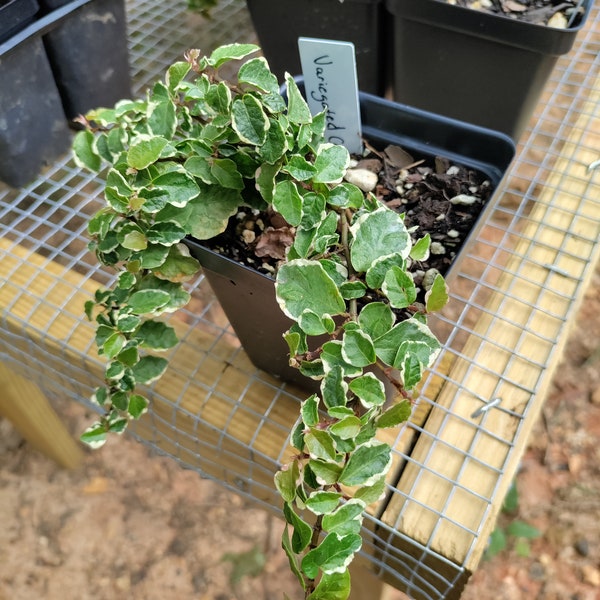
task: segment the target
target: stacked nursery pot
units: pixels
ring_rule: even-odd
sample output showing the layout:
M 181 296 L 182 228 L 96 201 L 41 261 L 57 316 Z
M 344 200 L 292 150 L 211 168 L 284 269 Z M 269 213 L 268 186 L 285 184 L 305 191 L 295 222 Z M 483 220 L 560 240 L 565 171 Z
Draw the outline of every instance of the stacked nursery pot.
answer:
M 72 119 L 98 106 L 113 106 L 119 99 L 131 97 L 131 91 L 127 42 L 126 19 L 124 0 L 91 0 L 66 17 L 52 30 L 44 36 L 44 42 L 67 117 Z M 39 0 L 42 11 L 49 12 L 73 4 L 73 0 Z
M 70 146 L 69 121 L 97 106 L 112 105 L 120 99 L 131 95 L 124 0 L 39 0 L 0 0 L 0 180 L 14 187 L 20 187 L 28 183 L 46 166 L 68 151 Z
M 0 180 L 14 187 L 20 187 L 34 178 L 43 167 L 68 150 L 71 142 L 66 119 L 59 95 L 41 38 L 37 34 L 35 20 L 38 13 L 38 3 L 34 0 L 12 0 L 0 4 Z
M 359 87 L 366 92 L 382 95 L 385 90 L 386 79 L 385 54 L 385 20 L 383 0 L 337 0 L 247 0 L 247 6 L 264 54 L 272 70 L 281 81 L 286 71 L 293 74 L 301 72 L 297 41 L 299 37 L 318 38 L 352 42 L 355 47 Z
M 501 131 L 518 140 L 532 115 L 544 88 L 559 57 L 569 52 L 590 11 L 593 0 L 582 0 L 575 6 L 566 28 L 558 28 L 448 3 L 444 0 L 386 0 L 387 9 L 393 14 L 393 81 L 394 97 L 397 101 Z

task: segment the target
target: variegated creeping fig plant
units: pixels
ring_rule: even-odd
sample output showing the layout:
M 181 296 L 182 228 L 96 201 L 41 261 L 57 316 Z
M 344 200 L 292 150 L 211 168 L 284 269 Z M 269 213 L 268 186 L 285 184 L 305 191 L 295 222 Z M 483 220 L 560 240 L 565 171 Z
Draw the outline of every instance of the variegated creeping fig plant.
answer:
M 85 311 L 97 324 L 96 343 L 107 362 L 105 386 L 96 390 L 94 398 L 104 411 L 101 418 L 81 436 L 91 446 L 101 446 L 110 432 L 123 432 L 129 420 L 144 413 L 149 403 L 137 388 L 158 379 L 167 367 L 167 361 L 151 352 L 169 349 L 177 343 L 174 330 L 156 317 L 184 306 L 190 298 L 184 283 L 198 273 L 199 265 L 183 243 L 185 236 L 208 240 L 224 230 L 229 218 L 241 209 L 277 213 L 295 235 L 276 273 L 275 290 L 281 310 L 295 322 L 286 334 L 291 360 L 306 376 L 320 380 L 320 391 L 301 403 L 300 417 L 290 436 L 296 452 L 275 476 L 275 484 L 282 497 L 286 524 L 282 543 L 307 600 L 343 600 L 350 594 L 349 562 L 361 547 L 360 527 L 365 507 L 381 498 L 392 459 L 390 446 L 377 438 L 377 430 L 398 425 L 410 416 L 411 392 L 439 351 L 439 343 L 426 324 L 427 314 L 442 307 L 448 298 L 444 279 L 438 275 L 420 303 L 409 265 L 428 256 L 428 235 L 413 243 L 401 216 L 342 179 L 351 159 L 344 147 L 324 143 L 325 114 L 312 116 L 293 79 L 287 76 L 287 101 L 280 95 L 278 82 L 263 58 L 246 58 L 258 50 L 257 46 L 235 44 L 217 48 L 208 58 L 190 50 L 185 60 L 169 67 L 164 80 L 154 85 L 144 100 L 120 101 L 115 108 L 92 111 L 84 120 L 87 127 L 76 135 L 74 150 L 78 163 L 97 171 L 106 163 L 105 205 L 89 222 L 90 245 L 100 261 L 119 272 L 111 289 L 100 289 Z M 388 406 L 383 382 L 371 372 L 374 366 L 394 383 L 400 400 Z M 235 84 L 220 79 L 221 66 L 243 58 Z M 309 351 L 311 337 L 324 335 L 328 341 Z

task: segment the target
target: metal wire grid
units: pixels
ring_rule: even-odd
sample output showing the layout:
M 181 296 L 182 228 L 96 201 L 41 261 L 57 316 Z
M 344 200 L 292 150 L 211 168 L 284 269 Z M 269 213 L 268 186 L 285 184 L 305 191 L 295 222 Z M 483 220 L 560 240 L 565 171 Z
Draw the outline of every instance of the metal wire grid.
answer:
M 547 185 L 557 161 L 565 154 L 565 144 L 585 144 L 585 131 L 577 131 L 576 119 L 587 109 L 598 124 L 598 105 L 582 108 L 598 76 L 598 7 L 570 55 L 558 62 L 550 92 L 539 106 L 537 122 L 524 136 L 500 200 L 455 269 L 451 310 L 440 317 L 438 326 L 447 338 L 445 354 L 462 360 L 472 373 L 497 377 L 499 394 L 507 384 L 521 401 L 493 408 L 514 423 L 514 435 L 508 437 L 493 428 L 492 409 L 476 418 L 457 409 L 466 396 L 475 407 L 492 400 L 439 363 L 428 374 L 421 405 L 442 414 L 440 427 L 432 433 L 427 422 L 416 422 L 399 432 L 394 442 L 396 464 L 405 466 L 396 485 L 390 481 L 388 502 L 365 520 L 363 552 L 384 577 L 417 598 L 443 598 L 462 578 L 503 480 L 515 439 L 530 409 L 527 400 L 539 393 L 550 365 L 557 359 L 556 343 L 566 326 L 598 247 L 600 204 L 596 173 L 581 178 L 585 196 L 595 208 L 586 213 L 565 207 L 575 237 L 579 221 L 596 223 L 595 233 L 578 239 L 585 251 L 574 253 L 566 243 L 557 248 L 544 241 L 557 258 L 553 265 L 541 264 L 519 245 L 531 235 L 528 225 L 537 224 L 531 206 L 547 205 L 550 210 L 565 194 L 561 181 Z M 81 319 L 80 300 L 90 296 L 91 284 L 111 280 L 87 254 L 84 216 L 100 207 L 101 180 L 80 170 L 65 156 L 28 187 L 16 192 L 0 188 L 0 237 L 13 243 L 2 259 L 15 262 L 4 286 L 11 298 L 3 310 L 0 337 L 0 356 L 34 381 L 50 396 L 65 396 L 84 403 L 100 380 L 101 366 L 92 349 L 93 327 Z M 171 378 L 153 388 L 153 412 L 134 431 L 134 435 L 157 450 L 270 510 L 279 511 L 279 501 L 271 482 L 277 463 L 286 459 L 287 439 L 298 399 L 297 393 L 258 371 L 248 362 L 202 277 L 194 284 L 192 306 L 181 317 L 186 324 L 181 345 L 172 354 Z M 209 22 L 187 14 L 184 4 L 141 0 L 128 3 L 131 63 L 136 94 L 163 73 L 164 66 L 193 46 L 208 51 L 223 41 L 251 41 L 255 37 L 242 0 L 224 1 Z M 512 290 L 497 285 L 506 269 L 516 281 L 529 279 L 528 267 L 545 268 L 547 278 L 538 282 L 541 295 L 550 294 L 557 308 L 546 313 L 556 324 L 550 334 L 537 330 L 535 301 L 526 323 L 503 320 L 507 328 L 522 332 L 515 346 L 488 340 L 489 331 L 476 328 L 481 318 L 502 316 L 503 304 L 490 308 L 487 301 L 493 293 L 511 299 Z M 468 541 L 469 550 L 463 562 L 449 560 L 437 545 L 439 533 L 449 529 Z M 462 464 L 452 477 L 436 472 L 428 462 L 440 446 L 461 457 Z M 444 482 L 451 490 L 441 505 L 433 506 L 422 498 L 419 486 L 430 477 Z M 468 354 L 463 348 L 467 338 L 493 344 L 507 360 L 496 368 L 485 366 L 484 347 Z M 415 506 L 434 522 L 427 536 L 421 539 L 407 533 L 406 522 Z M 473 433 L 467 447 L 456 447 L 443 439 L 444 428 L 456 420 Z M 483 507 L 468 526 L 451 513 L 456 501 L 477 501 Z M 490 489 L 479 489 L 462 477 L 474 464 L 498 482 Z M 513 380 L 510 375 L 515 364 L 531 364 L 540 375 L 530 381 Z M 493 462 L 478 457 L 478 445 L 491 440 L 500 449 L 501 460 Z M 436 379 L 455 395 L 443 408 L 436 404 Z M 429 450 L 416 459 L 406 438 L 430 442 Z M 525 356 L 521 346 L 525 338 L 537 340 L 535 355 Z M 39 255 L 35 270 L 25 271 L 33 256 L 16 250 L 23 247 Z M 49 267 L 56 264 L 78 275 L 73 281 Z M 190 364 L 190 348 L 203 350 L 201 362 Z M 417 475 L 405 487 L 399 485 L 411 466 Z M 38 277 L 46 287 L 36 294 L 31 291 Z M 74 353 L 71 349 L 82 336 L 88 340 Z M 224 359 L 232 369 L 217 372 Z M 61 331 L 52 327 L 61 315 Z M 14 313 L 17 306 L 20 316 L 15 326 Z M 43 313 L 45 322 L 35 321 Z
M 469 560 L 502 480 L 501 476 L 512 457 L 514 442 L 531 409 L 529 401 L 548 383 L 548 373 L 559 358 L 557 342 L 570 321 L 582 293 L 581 286 L 596 262 L 600 235 L 600 192 L 597 173 L 585 171 L 586 165 L 576 165 L 569 177 L 555 177 L 553 183 L 548 183 L 559 158 L 570 155 L 573 146 L 588 144 L 592 155 L 599 157 L 598 137 L 590 139 L 590 131 L 578 128 L 576 120 L 586 113 L 597 127 L 600 109 L 598 104 L 582 106 L 597 84 L 599 66 L 597 25 L 593 25 L 575 47 L 570 56 L 560 61 L 554 73 L 552 90 L 539 106 L 533 128 L 528 130 L 521 143 L 517 159 L 507 179 L 503 196 L 455 270 L 451 295 L 452 313 L 443 315 L 441 321 L 448 326 L 447 351 L 470 365 L 460 379 L 454 379 L 438 366 L 432 370 L 429 381 L 441 374 L 446 386 L 455 390 L 452 402 L 435 411 L 444 413 L 442 423 L 433 433 L 428 426 L 410 425 L 418 432 L 420 440 L 431 438 L 430 452 L 418 463 L 412 454 L 402 454 L 408 464 L 414 463 L 417 473 L 412 485 L 393 492 L 401 506 L 390 523 L 394 529 L 406 530 L 404 519 L 414 504 L 419 504 L 419 481 L 441 479 L 451 486 L 451 491 L 437 509 L 422 503 L 423 512 L 431 512 L 435 524 L 424 542 L 419 564 L 426 563 L 428 552 L 435 553 L 436 536 L 442 529 L 447 537 L 454 525 L 458 536 L 473 535 L 473 542 L 464 562 Z M 554 230 L 561 244 L 553 244 L 531 232 L 537 221 L 529 215 L 536 205 L 536 214 L 562 211 L 568 223 L 568 235 L 561 229 Z M 512 290 L 531 277 L 532 269 L 546 273 L 536 284 L 539 289 L 537 303 L 546 297 L 545 330 L 538 330 L 536 303 L 522 299 Z M 475 521 L 478 525 L 470 529 L 452 518 L 450 510 L 462 498 L 475 497 L 488 507 Z M 445 444 L 449 454 L 460 454 L 463 462 L 453 478 L 432 470 L 429 458 Z M 463 476 L 474 462 L 480 469 L 497 475 L 497 485 L 485 493 L 478 492 L 470 478 L 468 488 L 462 482 Z M 433 572 L 425 573 L 420 566 L 408 575 L 407 591 L 425 597 L 444 597 L 439 586 L 431 596 L 423 592 L 431 585 Z M 458 420 L 474 433 L 467 446 L 457 448 L 443 440 L 445 430 Z M 498 380 L 493 395 L 482 396 L 475 384 L 477 376 L 470 378 L 470 387 L 464 384 L 469 375 L 480 370 Z M 501 412 L 514 421 L 515 434 L 505 438 L 487 421 L 494 411 Z M 506 449 L 501 461 L 484 461 L 479 457 L 478 444 L 492 440 Z M 515 344 L 507 346 L 490 335 L 490 328 L 499 321 L 505 327 L 519 332 Z M 467 398 L 483 407 L 491 401 L 502 400 L 501 404 L 474 420 L 478 410 L 470 414 L 457 410 Z M 513 322 L 504 307 L 516 302 L 529 309 L 529 318 L 524 322 Z M 521 362 L 529 365 L 537 376 L 526 382 L 510 378 Z M 460 340 L 466 334 L 482 342 L 475 353 L 463 354 Z M 491 346 L 508 360 L 492 367 L 484 358 Z M 580 182 L 579 190 L 586 203 L 570 196 L 564 183 Z M 539 262 L 536 251 L 543 245 L 554 255 L 554 262 Z M 508 289 L 495 284 L 507 272 L 513 283 Z M 502 391 L 520 392 L 519 402 L 508 402 Z M 502 301 L 488 308 L 487 301 L 491 294 L 501 295 Z M 426 391 L 420 402 L 435 406 L 436 397 L 428 397 Z M 474 327 L 487 313 L 488 330 Z M 461 576 L 456 568 L 456 579 L 446 578 L 449 591 Z M 396 541 L 391 541 L 384 550 L 394 556 Z M 597 24 L 597 8 L 591 18 Z M 573 240 L 577 242 L 577 252 L 573 252 Z

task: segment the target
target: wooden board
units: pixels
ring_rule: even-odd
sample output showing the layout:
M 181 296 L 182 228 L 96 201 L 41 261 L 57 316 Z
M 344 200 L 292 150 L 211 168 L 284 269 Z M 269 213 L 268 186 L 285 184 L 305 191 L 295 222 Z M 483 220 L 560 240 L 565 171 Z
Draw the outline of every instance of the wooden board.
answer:
M 17 374 L 3 363 L 0 363 L 0 414 L 11 422 L 24 439 L 34 447 L 57 462 L 61 467 L 73 469 L 80 465 L 84 455 L 81 448 L 73 439 L 63 423 L 58 417 L 47 400 L 38 387 L 29 380 Z
M 273 484 L 273 477 L 282 462 L 290 460 L 294 450 L 288 445 L 288 436 L 299 414 L 299 403 L 307 395 L 254 368 L 233 335 L 226 336 L 217 326 L 205 331 L 174 318 L 171 322 L 183 342 L 167 354 L 171 366 L 149 392 L 153 408 L 142 420 L 130 426 L 133 433 L 181 461 L 185 465 L 239 490 L 279 513 L 281 500 Z M 48 383 L 63 373 L 61 385 L 76 397 L 81 395 L 80 386 L 90 389 L 102 383 L 103 363 L 97 355 L 93 342 L 94 326 L 85 320 L 83 309 L 85 301 L 92 298 L 98 284 L 73 270 L 5 239 L 0 239 L 0 252 L 5 253 L 0 263 L 0 276 L 5 282 L 0 288 L 0 306 L 3 312 L 4 327 L 14 338 L 11 350 L 16 360 L 22 360 L 21 371 L 48 369 Z M 379 436 L 392 444 L 396 433 L 384 429 Z M 31 342 L 40 356 L 32 356 Z M 381 509 L 375 504 L 370 511 L 376 514 Z M 72 372 L 72 365 L 82 365 L 78 371 Z
M 588 165 L 599 158 L 590 148 L 600 148 L 600 126 L 593 116 L 595 107 L 600 101 L 600 85 L 596 86 L 584 105 L 549 179 L 520 231 L 504 273 L 498 281 L 464 348 L 457 354 L 441 391 L 435 395 L 436 404 L 430 414 L 397 486 L 398 491 L 381 517 L 383 521 L 415 543 L 407 545 L 399 535 L 393 543 L 408 552 L 415 552 L 414 547 L 427 547 L 430 561 L 436 563 L 436 555 L 455 563 L 457 578 L 453 597 L 457 597 L 468 576 L 477 567 L 505 495 L 515 474 L 529 435 L 536 420 L 581 299 L 589 282 L 600 252 L 599 195 L 591 193 Z M 493 409 L 474 419 L 471 415 L 487 400 L 501 398 L 500 409 Z M 447 564 L 446 570 L 451 577 L 452 566 Z

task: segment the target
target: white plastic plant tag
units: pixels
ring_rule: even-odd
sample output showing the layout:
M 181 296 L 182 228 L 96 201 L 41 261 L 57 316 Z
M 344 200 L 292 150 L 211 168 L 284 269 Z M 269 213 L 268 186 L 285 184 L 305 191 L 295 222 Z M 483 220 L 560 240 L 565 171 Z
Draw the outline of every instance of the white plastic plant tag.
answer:
M 326 139 L 332 143 L 344 145 L 350 153 L 362 153 L 361 124 L 354 44 L 347 42 L 301 37 L 298 41 L 302 70 L 304 78 L 306 99 L 313 115 L 327 109 Z

